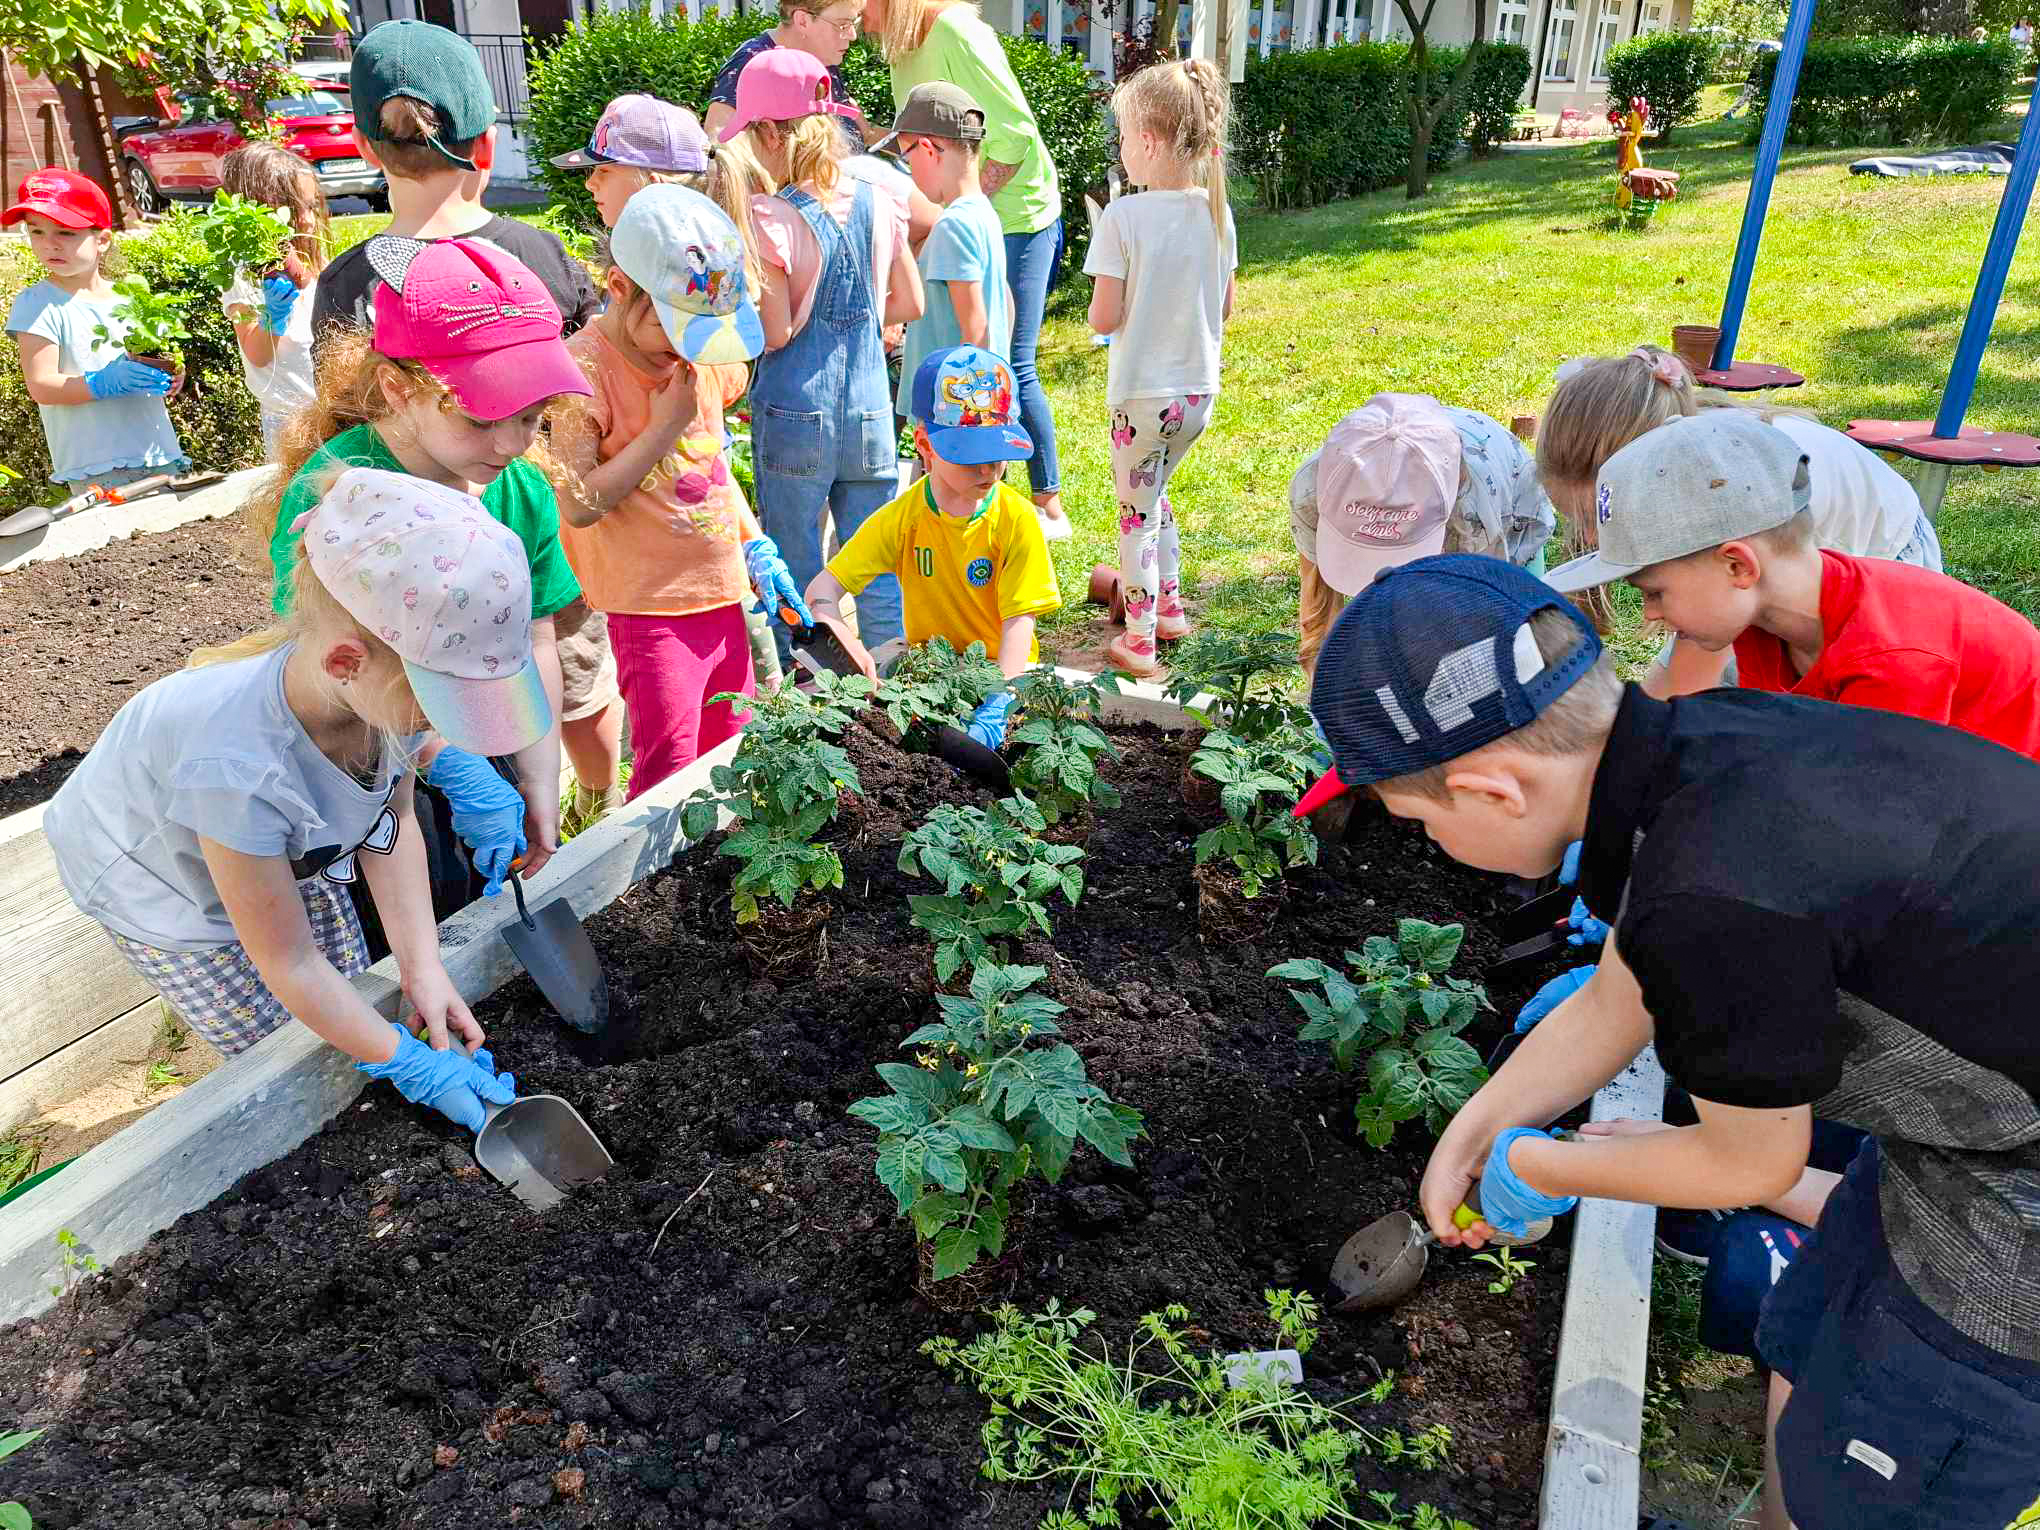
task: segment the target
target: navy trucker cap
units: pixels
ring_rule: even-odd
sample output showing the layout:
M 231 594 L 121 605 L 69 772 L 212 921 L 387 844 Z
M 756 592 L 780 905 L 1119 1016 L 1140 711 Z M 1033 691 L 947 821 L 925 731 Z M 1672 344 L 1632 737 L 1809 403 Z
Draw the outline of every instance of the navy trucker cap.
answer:
M 1431 556 L 1383 571 L 1350 601 L 1327 637 L 1315 667 L 1309 706 L 1332 751 L 1333 769 L 1312 786 L 1293 811 L 1299 816 L 1311 813 L 1350 788 L 1409 774 L 1461 757 L 1527 725 L 1593 667 L 1603 648 L 1588 618 L 1543 581 L 1504 559 L 1472 553 Z M 1528 623 L 1545 609 L 1557 609 L 1573 619 L 1582 642 L 1556 663 L 1546 664 Z

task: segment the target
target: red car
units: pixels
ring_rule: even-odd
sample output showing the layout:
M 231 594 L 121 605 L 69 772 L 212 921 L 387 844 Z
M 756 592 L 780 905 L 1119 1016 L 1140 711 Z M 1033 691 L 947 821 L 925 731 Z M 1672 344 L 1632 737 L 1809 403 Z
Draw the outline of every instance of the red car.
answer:
M 186 120 L 184 102 L 158 91 L 158 103 L 165 116 L 116 120 L 124 176 L 138 209 L 149 215 L 166 211 L 171 201 L 208 201 L 221 182 L 221 163 L 225 155 L 245 140 L 231 121 Z M 340 95 L 308 85 L 301 93 L 268 101 L 269 113 L 283 120 L 283 144 L 312 164 L 327 197 L 363 196 L 380 208 L 386 206 L 386 184 L 381 171 L 361 158 L 352 140 L 353 115 Z

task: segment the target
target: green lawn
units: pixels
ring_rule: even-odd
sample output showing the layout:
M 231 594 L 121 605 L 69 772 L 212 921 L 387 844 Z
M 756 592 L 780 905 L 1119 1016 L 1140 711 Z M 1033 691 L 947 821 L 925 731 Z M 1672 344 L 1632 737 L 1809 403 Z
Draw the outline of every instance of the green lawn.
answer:
M 1397 190 L 1298 214 L 1242 213 L 1239 305 L 1227 331 L 1224 388 L 1212 426 L 1176 476 L 1174 497 L 1184 534 L 1186 590 L 1211 620 L 1262 627 L 1294 624 L 1294 565 L 1285 504 L 1288 475 L 1338 417 L 1381 389 L 1426 392 L 1503 418 L 1540 411 L 1557 364 L 1572 354 L 1621 352 L 1642 339 L 1668 344 L 1672 324 L 1717 319 L 1755 151 L 1740 142 L 1739 123 L 1683 128 L 1674 147 L 1646 154 L 1649 164 L 1682 172 L 1682 198 L 1639 235 L 1612 227 L 1613 157 L 1608 141 L 1505 153 L 1438 178 L 1428 199 L 1410 205 Z M 1799 369 L 1810 382 L 1788 398 L 1838 427 L 1855 417 L 1929 418 L 1935 410 L 2000 195 L 2001 180 L 1881 181 L 1847 174 L 1851 152 L 1788 150 L 1776 184 L 1739 353 Z M 1092 563 L 1116 561 L 1104 407 L 1106 352 L 1091 346 L 1083 315 L 1089 283 L 1076 275 L 1061 290 L 1044 339 L 1042 365 L 1058 420 L 1064 486 L 1078 535 L 1056 551 L 1067 606 L 1047 627 L 1066 649 L 1103 640 L 1102 612 L 1079 604 Z M 2040 617 L 2040 473 L 1957 471 L 1940 524 L 1951 572 Z M 2016 259 L 1968 420 L 1996 428 L 2040 429 L 2040 235 Z

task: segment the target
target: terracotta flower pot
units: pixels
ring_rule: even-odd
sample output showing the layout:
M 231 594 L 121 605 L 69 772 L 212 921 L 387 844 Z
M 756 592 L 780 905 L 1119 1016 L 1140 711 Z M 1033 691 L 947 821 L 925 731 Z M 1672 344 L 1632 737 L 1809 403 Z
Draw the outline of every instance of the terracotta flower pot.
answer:
M 1720 327 L 1711 325 L 1676 325 L 1672 332 L 1672 349 L 1689 368 L 1697 372 L 1711 367 L 1715 349 L 1721 337 Z
M 1537 415 L 1515 415 L 1511 422 L 1511 430 L 1514 435 L 1525 442 L 1534 441 L 1538 420 Z
M 176 378 L 182 365 L 180 360 L 154 355 L 146 355 L 128 351 L 128 358 L 154 368 Z M 178 395 L 183 384 L 174 381 L 169 393 L 164 396 L 165 401 Z
M 1119 570 L 1112 565 L 1100 564 L 1094 566 L 1090 576 L 1087 597 L 1090 603 L 1108 606 L 1111 621 L 1115 624 L 1123 624 L 1125 616 L 1122 579 Z

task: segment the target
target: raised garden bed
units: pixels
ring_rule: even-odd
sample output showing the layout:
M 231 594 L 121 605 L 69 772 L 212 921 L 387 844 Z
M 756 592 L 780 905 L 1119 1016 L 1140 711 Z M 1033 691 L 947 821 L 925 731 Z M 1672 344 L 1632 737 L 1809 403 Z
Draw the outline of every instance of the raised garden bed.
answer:
M 917 1352 L 931 1334 L 977 1332 L 980 1319 L 937 1315 L 913 1296 L 913 1239 L 871 1171 L 872 1131 L 843 1113 L 932 1009 L 926 935 L 908 925 L 896 840 L 938 800 L 981 799 L 931 758 L 902 755 L 860 727 L 851 735 L 866 794 L 839 844 L 846 873 L 816 977 L 784 985 L 750 979 L 737 955 L 726 906 L 731 862 L 697 846 L 592 921 L 626 1019 L 613 1056 L 578 1055 L 521 979 L 478 1010 L 525 1089 L 574 1099 L 618 1158 L 609 1181 L 540 1218 L 475 1173 L 459 1133 L 378 1089 L 297 1150 L 256 1172 L 39 1319 L 0 1333 L 0 1408 L 51 1433 L 10 1462 L 8 1486 L 46 1525 L 823 1526 L 1033 1527 L 1060 1498 L 978 1479 L 984 1402 Z M 1407 916 L 1468 924 L 1462 969 L 1475 976 L 1497 953 L 1498 888 L 1438 857 L 1418 832 L 1379 820 L 1302 872 L 1264 942 L 1207 947 L 1198 940 L 1179 735 L 1117 728 L 1125 758 L 1107 769 L 1126 797 L 1089 842 L 1083 906 L 1058 918 L 1056 944 L 1028 943 L 1093 1078 L 1147 1118 L 1130 1172 L 1081 1151 L 1061 1187 L 1032 1186 L 1013 1301 L 1095 1307 L 1105 1336 L 1122 1343 L 1140 1313 L 1181 1301 L 1215 1352 L 1275 1347 L 1261 1293 L 1277 1285 L 1322 1291 L 1332 1251 L 1355 1225 L 1411 1200 L 1428 1141 L 1413 1123 L 1383 1152 L 1355 1140 L 1355 1077 L 1332 1072 L 1322 1046 L 1300 1046 L 1286 986 L 1262 975 L 1277 959 L 1338 954 Z M 1567 1253 L 1545 1246 L 1529 1281 L 1495 1296 L 1488 1268 L 1449 1255 L 1397 1313 L 1330 1320 L 1305 1365 L 1314 1391 L 1344 1399 L 1399 1373 L 1385 1402 L 1360 1410 L 1370 1429 L 1451 1429 L 1450 1465 L 1429 1475 L 1362 1460 L 1359 1483 L 1490 1529 L 1534 1524 Z M 1544 974 L 1495 991 L 1507 1013 Z M 1469 1035 L 1484 1048 L 1501 1026 L 1487 1015 Z

